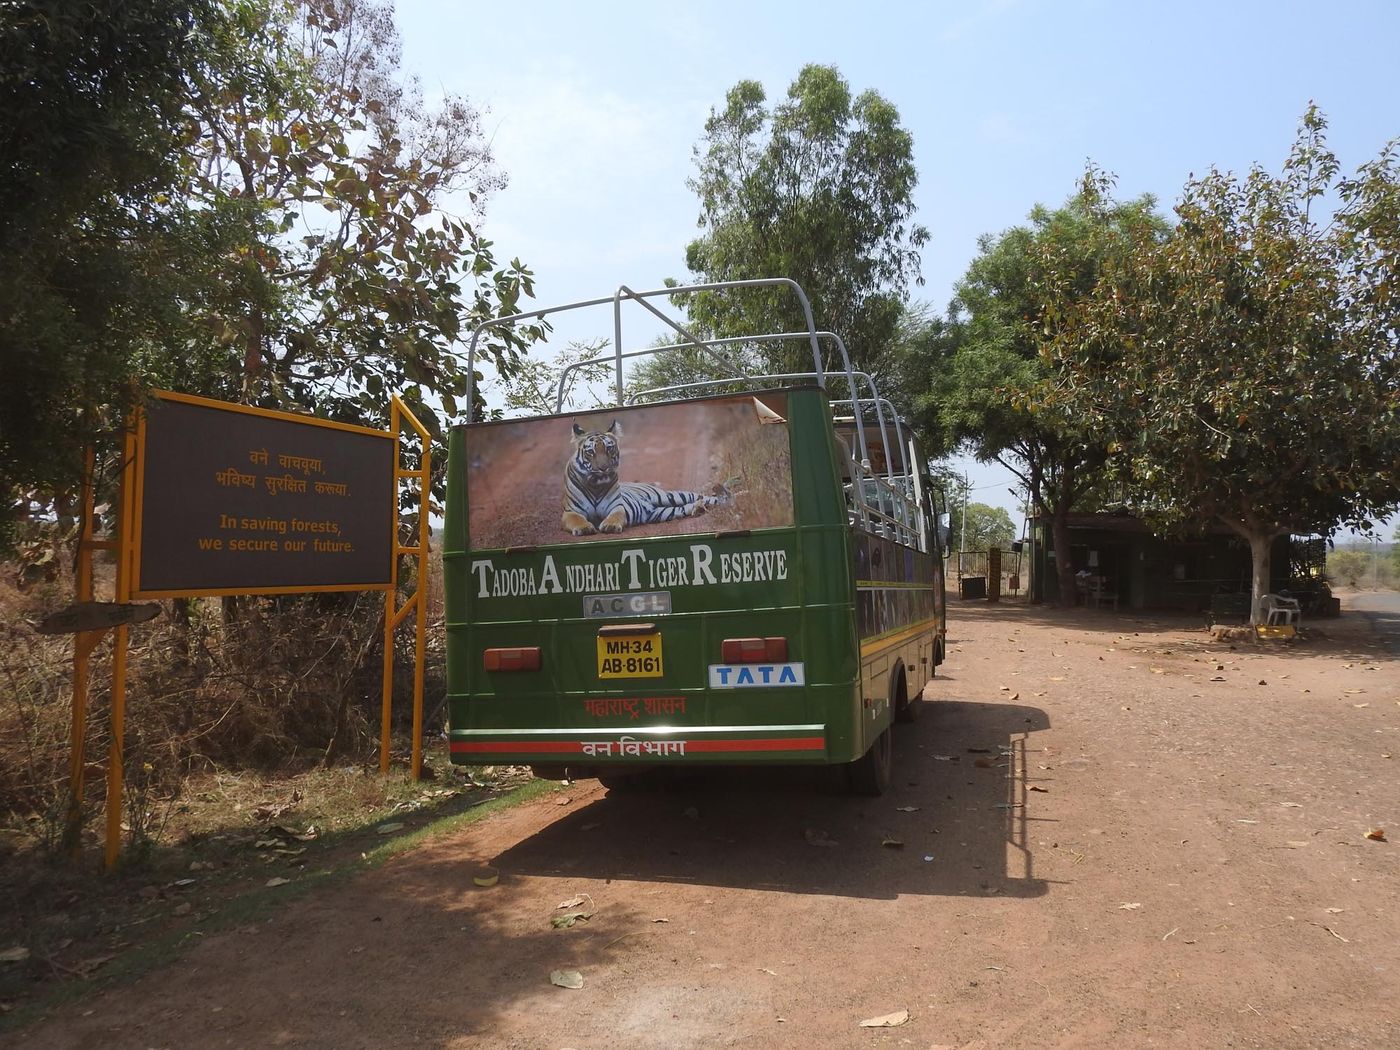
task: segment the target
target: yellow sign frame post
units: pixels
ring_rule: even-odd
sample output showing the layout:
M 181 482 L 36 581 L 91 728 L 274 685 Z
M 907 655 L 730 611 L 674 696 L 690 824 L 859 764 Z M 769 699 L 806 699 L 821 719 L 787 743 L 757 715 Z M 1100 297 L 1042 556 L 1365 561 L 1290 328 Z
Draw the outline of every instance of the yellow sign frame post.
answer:
M 387 774 L 390 767 L 391 729 L 395 630 L 411 612 L 415 612 L 416 634 L 411 763 L 411 777 L 415 782 L 421 780 L 426 621 L 429 586 L 429 519 L 431 468 L 431 436 L 399 397 L 395 394 L 392 398 L 390 431 L 394 436 L 394 506 L 393 563 L 390 588 L 385 592 L 383 686 L 381 715 L 380 774 Z M 397 495 L 400 481 L 409 478 L 417 479 L 420 491 L 418 541 L 415 546 L 402 546 L 399 541 Z M 414 594 L 401 607 L 397 607 L 399 559 L 406 555 L 416 557 L 417 565 Z M 403 470 L 401 456 L 401 437 L 406 423 L 423 443 L 419 470 Z
M 106 828 L 104 864 L 107 871 L 115 870 L 120 856 L 124 774 L 123 766 L 125 709 L 129 627 L 123 624 L 115 628 L 110 709 L 109 754 L 105 808 Z M 119 555 L 114 588 L 114 602 L 120 605 L 131 602 L 131 574 L 137 544 L 135 521 L 137 511 L 128 474 L 136 469 L 137 429 L 129 426 L 124 432 L 117 537 Z
M 85 783 L 86 764 L 85 755 L 91 655 L 106 636 L 109 628 L 96 628 L 75 633 L 73 663 L 73 705 L 70 735 L 70 794 L 65 829 L 65 844 L 74 858 L 81 854 L 82 799 Z M 94 536 L 95 507 L 93 476 L 96 453 L 89 447 L 84 456 L 84 470 L 79 503 L 80 524 L 75 564 L 75 601 L 80 607 L 94 601 L 92 554 L 94 550 L 118 550 L 118 541 L 110 539 L 100 540 Z
M 110 630 L 115 632 L 110 710 L 110 746 L 107 770 L 107 837 L 104 862 L 109 870 L 115 867 L 120 845 L 126 670 L 129 624 L 151 618 L 154 608 L 131 605 L 129 566 L 125 537 L 129 535 L 131 508 L 124 479 L 134 454 L 134 436 L 128 431 L 123 450 L 122 480 L 119 484 L 118 532 L 116 538 L 97 539 L 94 533 L 95 509 L 94 487 L 95 451 L 90 447 L 85 453 L 79 507 L 80 520 L 75 562 L 75 605 L 38 626 L 42 633 L 74 633 L 73 676 L 73 705 L 70 733 L 69 797 L 64 832 L 64 844 L 75 859 L 81 856 L 82 806 L 86 775 L 86 750 L 91 656 Z M 94 602 L 93 552 L 98 550 L 118 551 L 117 571 L 112 604 Z

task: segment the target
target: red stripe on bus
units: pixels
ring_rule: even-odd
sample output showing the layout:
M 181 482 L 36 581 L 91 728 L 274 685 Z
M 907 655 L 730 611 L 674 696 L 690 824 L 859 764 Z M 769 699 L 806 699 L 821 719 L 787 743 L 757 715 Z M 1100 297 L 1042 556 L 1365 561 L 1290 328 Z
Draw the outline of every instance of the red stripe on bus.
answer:
M 713 752 L 822 751 L 826 743 L 822 737 L 756 739 L 752 738 L 687 740 L 685 744 L 687 752 Z M 480 742 L 452 742 L 450 752 L 462 754 L 483 753 L 556 754 L 581 754 L 584 741 L 509 742 L 505 741 L 484 741 Z
M 449 745 L 452 753 L 580 753 L 582 745 L 581 741 L 547 741 L 543 742 L 454 742 Z
M 727 740 L 709 739 L 686 741 L 686 751 L 709 752 L 744 751 L 807 751 L 824 749 L 824 739 L 820 737 L 805 737 L 801 738 L 773 738 L 763 739 L 747 738 Z

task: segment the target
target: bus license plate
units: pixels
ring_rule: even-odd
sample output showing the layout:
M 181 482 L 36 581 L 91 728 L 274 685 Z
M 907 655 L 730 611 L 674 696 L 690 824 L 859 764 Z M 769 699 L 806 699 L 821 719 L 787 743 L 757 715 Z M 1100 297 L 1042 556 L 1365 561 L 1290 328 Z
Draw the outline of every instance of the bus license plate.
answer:
M 659 632 L 645 634 L 601 636 L 597 638 L 598 677 L 602 679 L 662 677 L 663 673 L 662 640 Z

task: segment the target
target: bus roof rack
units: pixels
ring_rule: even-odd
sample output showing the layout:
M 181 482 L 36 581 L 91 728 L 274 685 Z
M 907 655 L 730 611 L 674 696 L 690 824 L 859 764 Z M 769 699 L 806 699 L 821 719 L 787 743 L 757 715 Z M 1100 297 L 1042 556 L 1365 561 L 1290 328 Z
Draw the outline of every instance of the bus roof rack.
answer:
M 849 451 L 852 509 L 864 526 L 905 538 L 918 512 L 918 473 L 911 461 L 901 418 L 888 400 L 880 396 L 872 376 L 853 367 L 848 350 L 838 334 L 817 330 L 809 298 L 799 285 L 787 277 L 706 283 L 638 291 L 620 284 L 613 295 L 531 310 L 484 321 L 472 329 L 467 356 L 467 403 L 469 416 L 475 408 L 475 359 L 481 336 L 489 331 L 562 313 L 612 305 L 614 352 L 567 365 L 561 374 L 555 400 L 555 414 L 562 414 L 567 378 L 574 370 L 611 361 L 616 408 L 652 395 L 681 394 L 733 385 L 811 382 L 825 389 L 829 373 L 845 379 L 848 398 L 831 402 L 833 407 L 850 406 L 853 421 L 865 421 L 872 408 L 885 454 L 884 478 L 870 469 L 871 458 L 864 425 L 853 426 L 857 448 Z M 807 325 L 804 330 L 721 338 L 703 338 L 686 322 L 667 315 L 651 303 L 652 299 L 766 287 L 789 289 L 798 301 Z M 735 375 L 636 391 L 629 400 L 624 387 L 623 361 L 684 347 L 696 347 Z M 746 375 L 719 353 L 719 348 L 735 345 L 806 341 L 812 351 L 813 371 Z M 622 303 L 635 303 L 682 337 L 678 343 L 623 350 Z M 833 347 L 840 362 L 831 373 L 823 366 L 822 344 Z M 902 481 L 894 472 L 890 447 L 899 447 L 899 460 L 909 467 Z M 896 446 L 890 446 L 887 412 L 894 425 Z M 904 480 L 912 479 L 916 493 L 907 492 Z M 861 386 L 868 388 L 868 397 L 861 396 Z

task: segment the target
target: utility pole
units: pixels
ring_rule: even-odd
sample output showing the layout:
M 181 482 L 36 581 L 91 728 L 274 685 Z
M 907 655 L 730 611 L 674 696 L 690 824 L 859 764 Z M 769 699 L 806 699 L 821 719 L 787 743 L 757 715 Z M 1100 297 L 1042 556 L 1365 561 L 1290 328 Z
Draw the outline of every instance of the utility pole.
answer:
M 959 545 L 960 551 L 967 549 L 966 536 L 966 526 L 967 508 L 970 489 L 970 484 L 967 472 L 965 470 L 964 475 L 964 503 L 962 513 L 962 521 L 959 539 Z

